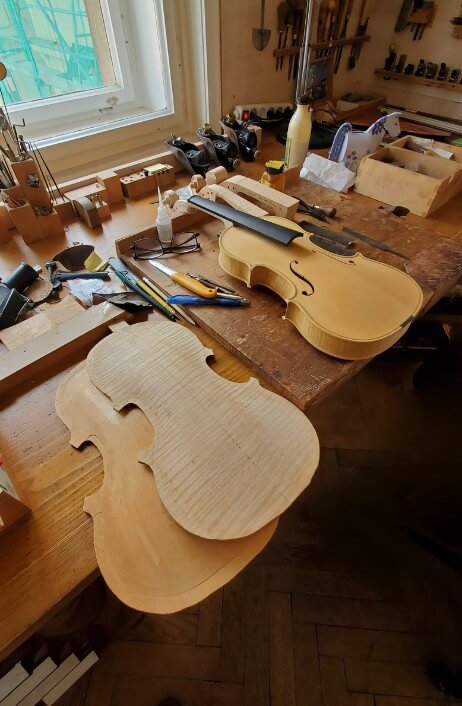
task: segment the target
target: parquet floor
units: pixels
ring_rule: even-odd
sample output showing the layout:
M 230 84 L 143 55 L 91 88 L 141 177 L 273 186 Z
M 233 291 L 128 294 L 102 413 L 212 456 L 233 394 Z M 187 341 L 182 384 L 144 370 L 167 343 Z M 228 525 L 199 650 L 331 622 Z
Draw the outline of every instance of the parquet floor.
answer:
M 131 615 L 128 623 L 104 651 L 99 664 L 61 700 L 59 706 L 155 706 L 163 697 L 176 696 L 183 706 L 437 706 L 448 703 L 427 677 L 424 665 L 432 658 L 447 660 L 453 667 L 462 669 L 462 572 L 457 564 L 462 548 L 460 409 L 462 386 L 462 348 L 460 344 L 417 393 L 402 386 L 403 366 L 386 362 L 374 363 L 311 414 L 323 445 L 321 465 L 311 486 L 281 520 L 279 529 L 268 547 L 239 577 L 200 605 L 173 616 Z M 422 537 L 444 543 L 456 559 L 452 568 L 414 541 Z

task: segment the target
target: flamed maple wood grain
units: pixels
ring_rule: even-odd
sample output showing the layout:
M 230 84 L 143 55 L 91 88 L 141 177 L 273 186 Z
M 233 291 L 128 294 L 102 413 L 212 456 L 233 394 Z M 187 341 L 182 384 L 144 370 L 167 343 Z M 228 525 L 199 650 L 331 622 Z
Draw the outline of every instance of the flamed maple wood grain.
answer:
M 423 297 L 422 290 L 412 278 L 396 268 L 364 257 L 359 253 L 346 257 L 333 254 L 310 242 L 307 235 L 296 238 L 287 248 L 248 229 L 232 226 L 225 229 L 220 236 L 219 264 L 227 273 L 245 282 L 248 286 L 263 285 L 278 294 L 287 304 L 286 319 L 291 322 L 308 342 L 321 351 L 338 358 L 355 360 L 369 358 L 385 350 L 404 334 L 421 308 Z M 264 219 L 304 234 L 304 229 L 291 221 L 275 217 L 267 217 Z
M 77 447 L 88 439 L 98 448 L 103 457 L 105 469 L 103 485 L 96 493 L 86 498 L 84 509 L 93 516 L 95 550 L 100 569 L 111 590 L 126 604 L 141 611 L 157 613 L 171 613 L 197 603 L 226 583 L 248 563 L 268 542 L 278 524 L 276 520 L 249 537 L 226 542 L 203 539 L 187 532 L 173 520 L 162 504 L 151 471 L 137 460 L 138 452 L 152 442 L 153 430 L 146 416 L 136 407 L 120 413 L 113 409 L 109 399 L 92 384 L 83 362 L 63 380 L 57 391 L 56 406 L 58 415 L 71 431 L 71 443 Z M 217 626 L 207 626 L 201 621 L 202 644 L 217 644 Z
M 237 385 L 214 374 L 205 362 L 211 351 L 204 348 L 194 333 L 177 324 L 164 323 L 157 325 L 146 322 L 117 331 L 91 351 L 87 359 L 87 370 L 92 383 L 110 397 L 115 408 L 120 409 L 132 402 L 143 410 L 155 429 L 154 445 L 140 451 L 138 458 L 152 468 L 161 500 L 173 518 L 188 531 L 208 539 L 235 539 L 255 532 L 280 515 L 311 481 L 319 460 L 319 445 L 316 433 L 308 419 L 288 401 L 261 387 L 253 377 L 245 385 Z

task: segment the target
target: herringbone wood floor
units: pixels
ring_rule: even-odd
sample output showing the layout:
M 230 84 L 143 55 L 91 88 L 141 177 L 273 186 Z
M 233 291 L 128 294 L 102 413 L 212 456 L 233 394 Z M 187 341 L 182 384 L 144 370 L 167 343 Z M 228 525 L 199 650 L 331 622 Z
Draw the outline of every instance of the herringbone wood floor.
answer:
M 129 622 L 105 649 L 98 665 L 60 701 L 60 706 L 155 706 L 161 698 L 176 696 L 184 706 L 439 706 L 446 702 L 425 674 L 425 664 L 435 656 L 462 670 L 462 575 L 456 566 L 451 568 L 416 543 L 416 535 L 439 541 L 460 555 L 461 528 L 459 422 L 458 402 L 461 390 L 460 348 L 455 347 L 452 359 L 443 363 L 417 394 L 402 385 L 404 366 L 385 362 L 373 364 L 311 414 L 323 445 L 321 465 L 311 486 L 283 517 L 276 535 L 262 554 L 238 578 L 201 604 L 174 616 L 131 614 Z

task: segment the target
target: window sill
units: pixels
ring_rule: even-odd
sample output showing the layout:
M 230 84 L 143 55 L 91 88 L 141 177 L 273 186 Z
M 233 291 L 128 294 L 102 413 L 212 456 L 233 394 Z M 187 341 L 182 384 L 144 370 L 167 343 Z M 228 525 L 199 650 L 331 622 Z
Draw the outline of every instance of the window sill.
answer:
M 116 116 L 106 118 L 95 124 L 90 123 L 86 126 L 68 125 L 66 131 L 52 136 L 46 135 L 47 129 L 39 127 L 26 137 L 27 139 L 35 141 L 40 149 L 52 146 L 75 141 L 92 136 L 149 121 L 151 121 L 171 115 L 171 113 L 168 109 L 154 112 L 147 109 L 140 109 L 136 111 L 128 111 L 125 115 L 120 113 Z

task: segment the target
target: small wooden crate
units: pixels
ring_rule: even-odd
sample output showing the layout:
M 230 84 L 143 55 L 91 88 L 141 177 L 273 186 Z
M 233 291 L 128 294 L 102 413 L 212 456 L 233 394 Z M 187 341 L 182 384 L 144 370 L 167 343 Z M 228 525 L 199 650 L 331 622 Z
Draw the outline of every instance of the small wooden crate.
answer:
M 3 465 L 3 460 L 0 453 L 0 535 L 24 518 L 29 514 L 30 510 L 21 498 L 19 491 L 14 485 Z
M 392 205 L 400 205 L 406 207 L 414 214 L 425 217 L 437 210 L 462 190 L 462 164 L 459 159 L 449 160 L 436 156 L 421 154 L 394 144 L 382 148 L 364 158 L 360 164 L 354 190 L 361 194 Z M 401 168 L 386 161 L 396 161 L 409 165 L 417 165 L 417 171 Z M 443 145 L 447 149 L 453 150 L 453 146 Z

